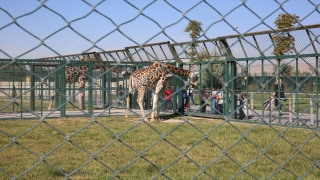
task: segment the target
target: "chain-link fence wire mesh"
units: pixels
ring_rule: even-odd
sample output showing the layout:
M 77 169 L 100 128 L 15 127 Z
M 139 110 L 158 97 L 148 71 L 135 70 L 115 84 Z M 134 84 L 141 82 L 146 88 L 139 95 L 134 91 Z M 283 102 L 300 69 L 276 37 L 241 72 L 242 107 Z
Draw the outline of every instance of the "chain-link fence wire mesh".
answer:
M 245 140 L 259 149 L 261 153 L 250 161 L 250 165 L 264 155 L 272 161 L 274 159 L 264 154 L 266 150 L 246 138 L 246 134 L 256 130 L 257 126 L 266 122 L 278 110 L 264 111 L 263 102 L 273 95 L 275 80 L 280 78 L 285 86 L 286 97 L 289 101 L 283 100 L 283 111 L 288 112 L 290 117 L 284 122 L 281 114 L 273 117 L 280 124 L 290 121 L 291 116 L 295 117 L 297 125 L 306 116 L 311 119 L 308 112 L 316 114 L 318 120 L 319 64 L 318 59 L 320 47 L 319 38 L 320 25 L 303 25 L 303 21 L 313 15 L 320 16 L 318 1 L 306 1 L 308 5 L 314 7 L 307 15 L 301 17 L 297 25 L 285 31 L 278 30 L 265 22 L 265 18 L 259 16 L 255 9 L 250 8 L 247 1 L 243 0 L 226 14 L 221 13 L 214 3 L 209 1 L 198 1 L 186 11 L 181 10 L 171 1 L 162 1 L 181 15 L 181 19 L 193 20 L 188 16 L 188 12 L 200 5 L 205 6 L 218 14 L 218 21 L 212 21 L 208 29 L 202 29 L 200 35 L 191 41 L 181 43 L 166 33 L 166 29 L 176 25 L 179 21 L 163 27 L 154 19 L 143 13 L 147 8 L 158 1 L 152 1 L 140 9 L 135 6 L 135 2 L 123 1 L 128 5 L 136 9 L 138 13 L 128 21 L 118 24 L 97 7 L 106 1 L 99 2 L 94 5 L 87 1 L 81 1 L 92 8 L 86 15 L 69 21 L 61 14 L 48 6 L 46 1 L 39 1 L 39 6 L 33 10 L 16 17 L 4 8 L 0 7 L 1 12 L 13 20 L 0 27 L 0 32 L 14 25 L 37 40 L 37 45 L 15 57 L 5 50 L 0 49 L 5 60 L 1 60 L 1 93 L 8 101 L 1 105 L 1 111 L 5 112 L 8 107 L 10 111 L 28 112 L 33 115 L 29 116 L 39 120 L 36 124 L 16 136 L 12 135 L 5 130 L 0 129 L 3 139 L 9 139 L 9 143 L 2 143 L 1 152 L 3 157 L 9 148 L 16 145 L 20 148 L 40 159 L 32 163 L 22 171 L 12 173 L 4 167 L 0 167 L 1 176 L 5 178 L 17 179 L 22 178 L 43 163 L 60 173 L 67 179 L 71 177 L 83 168 L 94 161 L 113 172 L 113 178 L 122 178 L 120 174 L 132 165 L 142 159 L 159 169 L 158 173 L 151 178 L 156 179 L 160 176 L 171 179 L 163 171 L 173 166 L 182 158 L 186 156 L 202 170 L 192 178 L 196 178 L 203 174 L 208 178 L 217 178 L 218 176 L 206 172 L 206 168 L 227 157 L 241 168 L 238 173 L 232 174 L 229 178 L 236 178 L 244 173 L 255 179 L 259 177 L 245 170 L 248 165 L 242 165 L 228 155 L 228 151 L 240 144 L 240 140 Z M 103 101 L 107 96 L 118 103 L 119 98 L 117 90 L 120 80 L 124 86 L 127 78 L 121 74 L 112 72 L 113 68 L 121 67 L 125 71 L 132 73 L 137 69 L 151 65 L 138 62 L 156 60 L 176 64 L 178 62 L 186 64 L 183 68 L 196 68 L 200 73 L 200 86 L 198 90 L 204 89 L 211 95 L 211 88 L 221 86 L 221 91 L 230 95 L 225 100 L 225 114 L 219 117 L 225 121 L 205 132 L 201 131 L 198 127 L 189 122 L 190 117 L 198 112 L 201 107 L 197 106 L 185 115 L 184 122 L 189 124 L 203 136 L 199 139 L 185 151 L 181 150 L 176 143 L 169 142 L 173 147 L 181 151 L 182 155 L 175 159 L 164 168 L 144 157 L 144 153 L 166 140 L 167 135 L 177 130 L 183 123 L 173 128 L 164 134 L 151 124 L 146 123 L 149 128 L 163 136 L 151 145 L 142 151 L 138 151 L 129 144 L 121 140 L 122 135 L 136 129 L 138 125 L 130 126 L 121 134 L 115 133 L 97 119 L 108 111 L 112 111 L 111 106 L 93 115 L 92 110 L 93 106 L 94 86 L 99 91 Z M 85 88 L 89 110 L 83 110 L 77 105 L 71 105 L 87 117 L 91 117 L 93 121 L 82 127 L 70 135 L 48 122 L 47 118 L 55 112 L 80 95 L 79 86 L 72 82 L 66 90 L 65 71 L 72 64 L 74 69 L 80 76 L 84 75 L 87 81 Z M 305 145 L 316 139 L 319 140 L 318 121 L 312 122 L 306 120 L 303 124 L 315 134 L 309 137 L 298 147 L 281 135 L 295 125 L 290 123 L 284 130 L 279 131 L 270 125 L 266 126 L 279 134 L 269 143 L 268 148 L 280 140 L 286 141 L 298 151 L 282 163 L 274 162 L 278 167 L 266 177 L 271 179 L 284 169 L 295 177 L 305 177 L 319 169 L 319 159 L 313 159 L 301 151 Z M 258 103 L 248 108 L 256 119 L 257 125 L 250 127 L 246 133 L 240 133 L 239 140 L 229 147 L 225 148 L 217 142 L 205 137 L 213 132 L 227 122 L 235 131 L 242 132 L 237 127 L 231 123 L 239 109 L 231 107 L 236 101 L 233 97 L 237 95 L 237 88 L 242 89 L 247 95 L 249 101 Z M 19 19 L 25 18 L 41 10 L 46 10 L 63 19 L 66 24 L 43 39 L 19 23 Z M 18 139 L 44 124 L 48 125 L 55 133 L 62 136 L 63 141 L 43 154 L 20 143 Z M 151 44 L 147 43 L 140 44 L 135 41 L 134 35 L 123 33 L 120 28 L 131 22 L 137 21 L 140 15 L 153 22 L 160 28 L 160 32 L 154 34 L 147 42 L 160 34 L 164 34 L 169 41 Z M 69 30 L 91 43 L 90 47 L 82 53 L 65 56 L 45 42 L 65 29 Z M 104 146 L 93 154 L 85 148 L 72 140 L 72 137 L 88 128 L 93 124 L 97 124 L 106 131 L 115 136 L 112 142 Z M 61 147 L 69 143 L 80 151 L 90 154 L 90 158 L 70 172 L 66 172 L 57 165 L 52 164 L 46 158 Z M 96 13 L 108 20 L 115 26 L 114 30 L 100 37 L 95 42 L 72 27 L 73 23 L 80 22 L 92 13 Z M 96 157 L 103 151 L 111 147 L 115 142 L 120 143 L 137 153 L 136 159 L 124 166 L 116 168 Z M 260 19 L 256 26 L 263 25 L 267 27 L 267 31 L 250 34 L 251 29 L 244 34 L 239 32 L 236 25 L 229 22 L 227 16 L 232 14 L 241 8 L 251 12 L 251 16 Z M 197 147 L 197 145 L 207 139 L 213 145 L 225 153 L 203 166 L 185 154 Z M 114 51 L 107 51 L 96 44 L 109 36 L 115 31 L 137 45 Z M 295 44 L 289 48 L 291 53 L 276 57 L 273 51 L 275 46 L 281 39 L 275 42 L 271 35 L 279 35 L 284 39 L 289 36 L 295 37 Z M 312 166 L 299 175 L 283 166 L 298 156 L 303 156 L 309 160 Z M 223 22 L 237 33 L 237 35 L 214 38 L 207 36 L 209 30 L 219 22 Z M 36 60 L 18 60 L 23 56 L 42 46 L 46 47 L 57 55 L 56 57 L 44 58 Z M 43 113 L 42 109 L 47 109 L 45 102 L 51 98 L 51 91 L 55 91 L 64 101 L 48 113 Z M 291 14 L 283 7 L 291 1 L 273 1 L 279 6 L 274 10 L 269 12 L 267 17 L 273 15 L 278 9 L 287 14 Z M 93 58 L 94 62 L 84 65 L 90 69 L 86 71 L 77 69 L 82 65 L 72 60 L 79 60 L 85 57 Z M 174 74 L 169 73 L 175 78 L 188 84 L 186 80 Z M 190 48 L 196 43 L 195 54 L 190 53 Z M 187 86 L 176 86 L 180 90 L 176 95 Z M 94 48 L 102 52 L 89 53 Z M 132 110 L 133 114 L 140 116 L 139 111 Z M 25 118 L 25 114 L 19 113 L 18 118 Z M 25 98 L 32 97 L 28 103 L 24 103 Z M 212 96 L 206 100 L 210 105 Z M 175 84 L 179 81 L 172 80 L 171 84 Z M 318 148 L 320 144 L 314 144 L 314 148 Z M 106 101 L 99 104 L 105 107 Z M 95 63 L 103 64 L 97 68 Z M 112 85 L 105 82 L 117 82 Z M 34 103 L 39 99 L 40 105 Z M 126 108 L 125 104 L 121 104 L 122 108 Z M 73 80 L 79 81 L 74 75 Z M 310 125 L 316 123 L 316 128 Z M 106 91 L 108 95 L 101 95 Z M 193 63 L 189 63 L 192 58 Z

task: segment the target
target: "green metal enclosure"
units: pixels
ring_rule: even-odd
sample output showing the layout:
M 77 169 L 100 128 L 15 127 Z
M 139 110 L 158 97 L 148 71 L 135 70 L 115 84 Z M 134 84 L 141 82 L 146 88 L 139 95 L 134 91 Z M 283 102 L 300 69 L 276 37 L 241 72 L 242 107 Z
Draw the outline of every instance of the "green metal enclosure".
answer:
M 72 116 L 72 111 L 82 111 L 81 116 L 93 116 L 96 110 L 104 110 L 98 115 L 109 115 L 115 109 L 126 109 L 125 97 L 119 98 L 117 94 L 119 85 L 127 86 L 127 76 L 118 73 L 113 73 L 111 69 L 120 68 L 129 73 L 147 66 L 157 61 L 173 64 L 181 68 L 200 71 L 199 87 L 195 87 L 194 97 L 196 104 L 187 108 L 183 107 L 185 101 L 182 97 L 182 92 L 188 88 L 187 79 L 173 74 L 167 79 L 167 83 L 173 85 L 174 91 L 173 101 L 174 111 L 177 115 L 198 116 L 236 120 L 238 120 L 237 91 L 239 89 L 246 94 L 249 102 L 247 111 L 252 117 L 248 122 L 266 121 L 281 124 L 291 123 L 302 124 L 308 123 L 315 124 L 318 128 L 319 114 L 318 96 L 319 92 L 319 45 L 314 40 L 320 31 L 320 25 L 309 25 L 311 26 L 300 27 L 290 30 L 290 35 L 302 40 L 294 47 L 294 53 L 281 56 L 272 56 L 273 43 L 271 34 L 279 32 L 265 31 L 240 35 L 228 36 L 205 40 L 197 41 L 196 56 L 191 56 L 187 49 L 191 42 L 174 43 L 162 42 L 137 46 L 126 47 L 122 50 L 86 53 L 36 59 L 20 59 L 13 61 L 4 59 L 0 60 L 1 76 L 1 96 L 3 103 L 0 108 L 0 112 L 19 112 L 22 119 L 24 111 L 36 115 L 47 112 L 47 107 L 54 93 L 58 94 L 54 99 L 54 111 L 59 111 L 59 117 Z M 81 110 L 77 104 L 77 97 L 79 93 L 78 83 L 66 84 L 65 79 L 65 69 L 69 66 L 88 66 L 87 82 L 85 88 L 80 91 L 85 93 L 85 110 Z M 273 113 L 281 110 L 263 108 L 263 104 L 276 92 L 273 87 L 276 79 L 281 79 L 285 86 L 286 100 L 281 103 L 282 110 L 289 116 L 286 118 L 272 118 Z M 206 113 L 200 113 L 200 91 L 205 90 L 210 96 L 212 87 L 221 87 L 221 91 L 225 94 L 223 108 L 224 114 L 211 114 L 211 95 L 206 101 Z M 151 92 L 149 89 L 145 99 L 146 109 L 150 109 L 151 99 L 150 101 Z M 163 92 L 162 92 L 159 105 L 160 110 L 164 110 Z M 102 65 L 110 69 L 94 69 L 98 65 Z M 133 109 L 139 109 L 135 100 L 133 100 Z M 82 61 L 83 58 L 91 58 L 93 61 Z M 197 59 L 191 63 L 190 59 Z

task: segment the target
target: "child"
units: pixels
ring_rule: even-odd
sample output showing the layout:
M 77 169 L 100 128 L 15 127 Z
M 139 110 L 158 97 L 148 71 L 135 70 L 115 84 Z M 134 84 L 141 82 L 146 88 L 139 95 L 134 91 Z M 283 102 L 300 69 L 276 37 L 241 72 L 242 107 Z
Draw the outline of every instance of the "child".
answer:
M 243 102 L 243 107 L 245 116 L 246 117 L 242 119 L 250 119 L 251 114 L 249 108 L 247 97 L 247 94 L 245 93 L 242 94 Z
M 206 111 L 206 101 L 208 98 L 208 93 L 203 89 L 200 94 L 200 108 L 201 106 L 200 111 L 201 113 L 205 113 Z

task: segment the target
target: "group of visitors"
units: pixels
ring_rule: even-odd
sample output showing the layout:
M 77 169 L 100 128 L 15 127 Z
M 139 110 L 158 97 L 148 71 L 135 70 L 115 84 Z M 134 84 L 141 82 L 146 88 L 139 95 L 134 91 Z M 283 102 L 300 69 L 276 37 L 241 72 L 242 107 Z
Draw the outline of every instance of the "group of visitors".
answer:
M 216 115 L 220 115 L 224 113 L 224 105 L 227 99 L 229 103 L 229 98 L 225 97 L 223 89 L 222 91 L 220 86 L 212 87 L 211 95 L 203 89 L 200 92 L 200 113 L 206 113 L 206 108 L 208 100 L 211 98 L 211 114 Z M 240 88 L 236 90 L 237 114 L 237 118 L 241 120 L 246 119 L 250 119 L 251 115 L 249 109 L 248 101 L 247 98 L 247 94 L 242 92 Z M 284 91 L 285 87 L 281 80 L 276 78 L 274 86 L 274 93 L 271 95 L 275 103 L 275 107 L 280 111 L 282 106 L 281 103 L 285 98 Z M 173 90 L 171 84 L 165 88 L 164 93 L 165 107 L 166 111 L 173 110 L 173 103 L 172 98 L 173 94 Z M 195 105 L 194 98 L 194 89 L 190 84 L 190 87 L 183 90 L 183 102 L 184 108 L 189 108 L 189 99 L 191 100 L 190 104 Z M 121 106 L 123 103 L 124 88 L 120 85 L 117 92 L 118 96 L 123 98 L 119 98 L 118 106 Z
M 211 95 L 204 90 L 205 89 L 201 90 L 200 97 L 200 112 L 205 114 L 206 110 L 206 103 L 208 100 L 208 98 L 211 98 L 211 114 L 216 115 L 220 115 L 224 113 L 224 105 L 226 102 L 226 98 L 223 91 L 220 86 L 216 87 L 212 87 Z M 241 90 L 238 90 L 237 92 L 238 118 L 241 119 L 247 119 L 250 117 L 246 114 L 248 107 L 248 103 L 246 94 L 241 92 Z
M 201 113 L 205 113 L 206 111 L 206 103 L 208 100 L 208 98 L 211 98 L 211 114 L 223 114 L 223 112 L 224 96 L 223 91 L 219 90 L 222 88 L 218 87 L 219 88 L 213 87 L 212 90 L 211 95 L 204 90 L 205 89 L 201 90 L 200 97 L 200 111 Z

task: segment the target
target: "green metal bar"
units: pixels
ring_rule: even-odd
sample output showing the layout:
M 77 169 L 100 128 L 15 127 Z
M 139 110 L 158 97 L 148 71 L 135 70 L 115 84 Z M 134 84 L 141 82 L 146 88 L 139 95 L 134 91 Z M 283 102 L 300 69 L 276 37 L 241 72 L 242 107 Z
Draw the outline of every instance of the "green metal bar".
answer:
M 127 56 L 131 62 L 135 62 L 135 61 L 130 51 L 129 52 L 129 48 L 128 50 L 126 47 L 125 52 L 127 55 Z
M 245 85 L 245 89 L 247 96 L 246 96 L 248 100 L 249 98 L 249 93 L 248 95 L 249 89 L 249 84 L 248 86 L 249 78 L 249 72 L 250 74 L 249 70 L 250 71 L 249 63 L 250 62 L 246 61 L 246 74 Z M 249 102 L 247 99 L 247 108 L 246 108 L 247 110 L 246 115 L 248 116 L 247 118 L 249 119 L 249 114 L 250 108 L 249 110 L 250 104 L 249 106 Z M 263 70 L 262 73 L 264 72 Z
M 299 125 L 299 105 L 298 101 L 299 97 L 299 93 L 298 93 L 300 89 L 299 77 L 297 76 L 299 76 L 298 71 L 299 71 L 298 68 L 298 58 L 296 58 L 296 78 L 295 82 L 296 86 L 296 101 L 295 99 L 296 105 L 295 103 L 296 109 L 295 107 L 296 113 L 296 124 Z
M 60 84 L 61 82 L 60 86 L 61 100 L 61 104 L 62 106 L 60 108 L 60 116 L 62 117 L 66 117 L 66 80 L 65 76 L 66 76 L 65 72 L 65 68 L 67 64 L 65 60 L 62 60 L 60 64 L 59 70 L 60 70 L 61 77 L 60 80 L 61 78 Z M 57 93 L 55 97 L 57 97 L 60 95 L 58 94 Z
M 262 93 L 262 103 L 266 101 L 265 98 L 265 92 L 266 88 L 263 88 Z M 261 66 L 261 70 L 263 74 L 264 71 L 264 59 L 262 59 Z M 262 119 L 264 119 L 265 112 L 263 111 L 266 109 L 262 108 Z M 269 120 L 269 124 L 271 121 L 271 115 L 270 113 Z M 270 90 L 270 87 L 269 88 Z
M 183 95 L 183 91 L 181 91 L 181 89 L 183 85 L 182 81 L 179 79 L 178 78 L 178 83 L 177 81 L 179 91 L 178 92 L 178 107 L 179 107 L 178 111 L 182 114 L 184 114 L 184 110 Z M 177 65 L 178 66 L 176 67 L 183 68 L 183 64 L 178 62 L 176 63 Z M 200 67 L 200 72 L 201 70 L 201 65 Z M 200 76 L 200 80 L 201 82 L 201 78 Z M 180 76 L 179 76 L 180 78 L 182 77 Z M 201 76 L 201 73 L 200 74 Z
M 173 105 L 173 111 L 176 112 L 177 110 L 177 100 L 178 94 L 176 94 L 177 83 L 177 79 L 174 75 L 173 78 L 173 90 L 172 88 L 174 96 L 172 97 L 173 101 L 172 99 Z
M 55 72 L 55 85 L 54 89 L 55 93 L 55 99 L 53 100 L 55 100 L 54 104 L 55 102 L 55 107 L 58 107 L 59 106 L 60 98 L 60 73 L 61 69 L 59 69 L 59 70 Z M 57 65 L 56 68 L 58 68 L 61 66 Z
M 32 69 L 30 69 L 32 73 L 31 72 L 30 83 L 31 90 L 30 93 L 30 109 L 31 111 L 35 111 L 35 91 L 32 87 L 36 86 L 35 85 L 35 79 L 34 75 L 35 71 L 34 65 L 31 64 L 30 67 Z
M 106 84 L 106 78 L 107 80 L 106 76 L 107 74 L 105 70 L 106 69 L 102 69 L 103 76 L 101 77 L 101 81 L 102 91 L 100 92 L 101 94 L 103 108 L 101 109 L 105 109 L 105 108 L 107 104 L 107 100 L 105 100 L 109 97 L 107 97 Z
M 278 112 L 278 123 L 281 124 L 281 111 L 280 109 L 282 105 L 282 103 L 280 99 L 280 89 L 281 85 L 280 80 L 280 74 L 279 70 L 277 70 L 277 74 L 276 74 L 278 81 L 278 90 L 277 88 L 278 94 L 277 92 L 278 97 L 276 97 L 278 100 L 278 107 L 276 107 Z M 277 60 L 277 66 L 279 69 L 280 65 L 280 60 Z
M 254 60 L 255 62 L 255 60 L 270 59 L 288 59 L 301 58 L 312 57 L 316 57 L 320 56 L 320 53 L 316 53 L 312 54 L 306 54 L 292 55 L 276 56 L 263 56 L 262 54 L 262 56 L 247 58 L 241 58 L 227 59 L 227 61 L 245 61 L 249 60 L 250 61 Z
M 319 67 L 319 58 L 317 55 L 316 60 L 316 70 L 315 68 L 316 78 L 315 76 L 316 80 L 316 100 L 317 98 L 316 106 L 317 110 L 316 108 L 316 127 L 319 127 L 319 69 L 318 71 Z
M 93 113 L 93 97 L 92 99 L 93 95 L 93 86 L 92 81 L 93 83 L 92 79 L 93 75 L 93 64 L 91 61 L 88 67 L 88 76 L 89 74 L 88 81 L 89 86 L 88 89 L 88 111 L 89 115 L 91 115 L 92 117 Z
M 176 61 L 177 62 L 182 62 L 178 55 L 178 54 L 174 46 L 174 45 L 168 43 L 167 46 L 168 44 L 169 49 L 172 54 L 172 56 Z
M 223 88 L 224 99 L 223 103 L 224 101 L 223 108 L 223 112 L 226 117 L 229 117 L 229 109 L 230 111 L 229 104 L 229 84 L 225 82 L 229 82 L 229 75 L 230 77 L 229 70 L 229 63 L 226 62 L 224 66 L 225 68 L 223 87 L 227 87 L 225 88 Z
M 22 112 L 22 104 L 23 106 L 22 99 L 22 95 L 23 97 L 22 92 L 22 68 L 18 68 L 20 69 L 19 75 L 20 83 L 19 94 L 20 92 L 20 99 L 19 97 L 20 101 L 20 112 Z M 22 119 L 22 113 L 20 113 L 21 117 Z
M 237 70 L 236 64 L 233 60 L 233 62 L 230 62 L 231 71 L 231 75 L 232 81 L 230 82 L 230 86 L 228 84 L 228 91 L 230 87 L 231 89 L 232 90 L 231 97 L 231 112 L 234 112 L 231 114 L 233 119 L 237 119 L 237 102 L 236 98 L 237 98 L 236 94 L 234 93 L 236 88 L 236 80 L 235 76 L 236 78 Z M 228 109 L 227 111 L 229 112 Z
M 40 94 L 41 97 L 40 102 L 40 113 L 42 116 L 43 112 L 43 107 L 44 95 L 43 90 L 44 92 L 43 83 L 41 83 L 40 88 L 41 86 L 40 91 L 41 91 Z M 46 73 L 42 71 L 43 67 L 42 65 L 40 69 L 41 69 L 41 77 L 43 77 L 43 73 Z
M 137 93 L 135 93 L 134 96 L 133 95 L 131 100 L 132 108 L 136 108 L 138 105 L 136 100 L 137 98 Z M 137 70 L 137 66 L 133 66 L 135 67 L 132 67 L 132 72 L 135 72 Z M 151 104 L 149 102 L 148 100 L 148 104 Z M 145 90 L 148 91 L 148 88 Z M 132 93 L 134 92 L 129 92 Z M 142 68 L 141 66 L 140 68 Z M 148 98 L 149 100 L 149 97 Z
M 111 88 L 112 74 L 110 70 L 106 73 L 107 77 L 108 78 L 104 78 L 107 79 L 107 84 L 105 81 L 104 84 L 108 86 L 106 88 L 107 92 L 107 98 L 108 96 L 107 104 L 110 105 L 112 104 L 112 86 Z M 111 109 L 109 106 L 109 110 L 108 110 L 110 116 L 111 111 L 110 110 Z
M 16 94 L 15 83 L 14 84 L 15 80 L 15 76 L 13 75 L 15 75 L 14 70 L 14 65 L 12 65 L 12 77 L 11 75 L 12 79 L 12 89 L 13 89 L 11 93 L 12 93 L 12 98 L 15 98 Z M 13 103 L 12 110 L 13 113 L 15 110 L 15 103 Z M 10 88 L 10 83 L 9 86 Z

